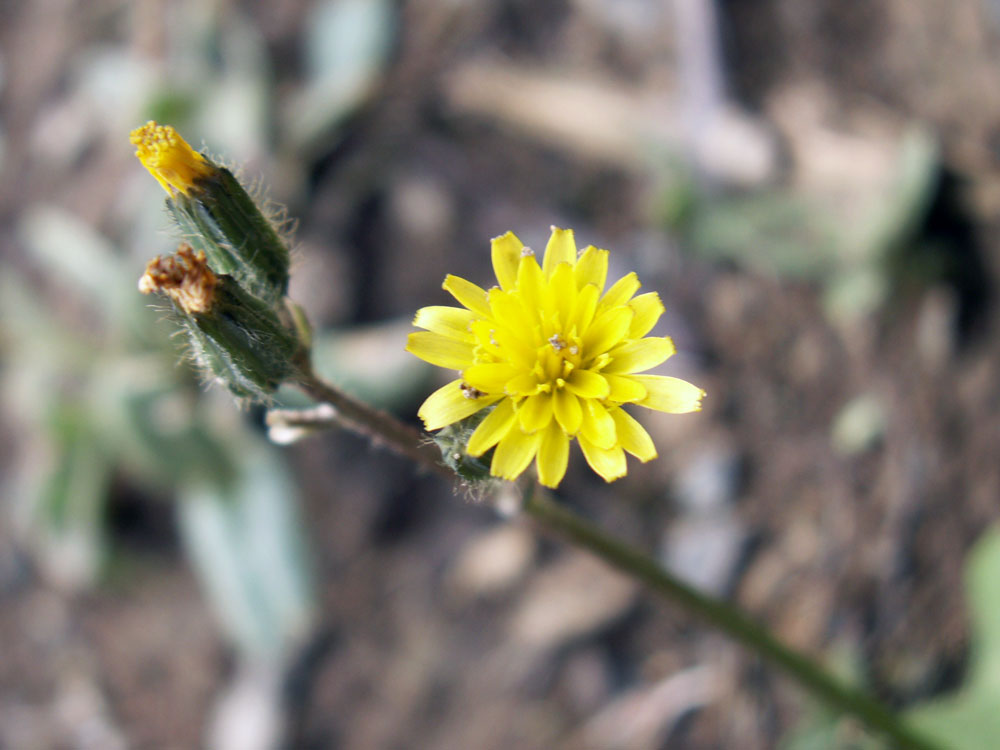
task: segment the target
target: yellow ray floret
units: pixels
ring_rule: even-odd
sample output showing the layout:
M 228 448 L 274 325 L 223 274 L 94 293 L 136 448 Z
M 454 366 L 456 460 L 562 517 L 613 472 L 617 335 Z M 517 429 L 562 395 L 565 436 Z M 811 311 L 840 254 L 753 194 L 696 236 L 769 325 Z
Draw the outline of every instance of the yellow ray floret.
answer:
M 177 192 L 189 195 L 199 179 L 210 176 L 217 169 L 200 154 L 193 149 L 172 127 L 159 125 L 153 121 L 149 121 L 143 126 L 132 131 L 130 135 L 131 143 L 137 147 L 135 154 L 169 195 L 173 195 Z
M 572 230 L 553 227 L 541 264 L 511 231 L 492 240 L 492 262 L 498 285 L 488 291 L 459 277 L 447 275 L 443 286 L 463 307 L 436 306 L 419 309 L 413 324 L 425 330 L 410 335 L 407 350 L 430 363 L 460 372 L 460 377 L 434 392 L 418 411 L 428 430 L 440 429 L 495 405 L 474 431 L 467 446 L 468 454 L 479 457 L 492 449 L 491 475 L 514 480 L 534 461 L 541 484 L 556 487 L 567 472 L 570 442 L 576 438 L 590 467 L 608 482 L 626 475 L 626 452 L 645 462 L 658 455 L 648 432 L 621 406 L 631 404 L 674 414 L 698 411 L 705 391 L 679 378 L 640 374 L 662 363 L 676 351 L 670 338 L 647 336 L 665 309 L 656 293 L 636 294 L 641 284 L 633 272 L 607 288 L 608 251 L 590 246 L 578 253 Z

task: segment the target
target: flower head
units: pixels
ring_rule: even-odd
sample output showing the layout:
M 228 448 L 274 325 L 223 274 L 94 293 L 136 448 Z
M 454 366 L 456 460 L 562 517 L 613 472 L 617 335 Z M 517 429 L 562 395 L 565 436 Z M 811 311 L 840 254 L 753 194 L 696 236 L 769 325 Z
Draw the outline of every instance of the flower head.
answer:
M 490 469 L 492 475 L 514 480 L 535 460 L 541 484 L 557 487 L 567 468 L 570 441 L 576 437 L 591 468 L 609 482 L 626 475 L 626 451 L 644 462 L 657 456 L 649 434 L 621 405 L 632 404 L 676 414 L 699 410 L 704 391 L 690 383 L 673 377 L 639 374 L 663 362 L 676 351 L 670 338 L 646 337 L 664 310 L 656 292 L 634 296 L 641 284 L 632 272 L 605 290 L 609 252 L 590 246 L 578 255 L 572 230 L 553 228 L 541 266 L 533 253 L 511 232 L 492 240 L 492 262 L 499 285 L 488 290 L 449 274 L 442 285 L 464 307 L 430 306 L 418 310 L 413 325 L 426 330 L 410 334 L 406 350 L 435 365 L 460 371 L 460 377 L 432 393 L 418 412 L 428 430 L 436 430 L 494 406 L 469 438 L 468 453 L 478 457 L 495 447 Z
M 131 143 L 137 147 L 135 154 L 169 195 L 179 192 L 189 195 L 197 180 L 210 176 L 217 169 L 200 154 L 195 151 L 171 126 L 162 126 L 153 121 L 149 121 L 143 126 L 132 131 L 130 135 Z
M 209 269 L 204 251 L 195 252 L 189 244 L 182 243 L 175 254 L 165 257 L 157 256 L 147 264 L 145 271 L 138 284 L 140 292 L 146 294 L 161 292 L 171 297 L 186 313 L 205 313 L 213 308 L 218 277 Z

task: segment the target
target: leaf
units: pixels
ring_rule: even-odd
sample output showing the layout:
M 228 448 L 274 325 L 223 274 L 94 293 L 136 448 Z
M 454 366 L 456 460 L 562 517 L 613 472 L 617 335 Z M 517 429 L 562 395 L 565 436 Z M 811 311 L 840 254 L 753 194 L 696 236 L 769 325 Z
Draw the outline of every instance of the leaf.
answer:
M 688 235 L 693 247 L 699 254 L 712 259 L 731 259 L 742 263 L 755 270 L 776 275 L 815 279 L 824 277 L 837 266 L 840 244 L 831 216 L 820 208 L 787 192 L 773 191 L 722 200 L 694 209 Z
M 371 90 L 387 59 L 395 32 L 396 21 L 393 3 L 388 0 L 326 0 L 315 5 L 306 24 L 306 58 L 308 66 L 309 82 L 306 88 L 288 108 L 288 126 L 296 143 L 306 143 L 312 141 L 357 106 Z
M 37 206 L 30 209 L 20 224 L 20 234 L 35 260 L 54 278 L 66 287 L 85 292 L 94 305 L 111 319 L 120 311 L 120 304 L 124 296 L 121 290 L 127 290 L 132 297 L 136 283 L 130 276 L 127 267 L 116 254 L 112 244 L 83 221 L 61 209 L 48 206 Z
M 306 568 L 301 525 L 297 510 L 299 496 L 286 467 L 275 452 L 255 441 L 242 447 L 238 480 L 228 485 L 203 481 L 191 483 L 181 489 L 178 514 L 185 547 L 207 597 L 229 638 L 244 652 L 256 656 L 279 657 L 306 632 L 313 607 L 313 588 Z
M 970 553 L 966 569 L 966 585 L 971 622 L 972 640 L 969 673 L 965 685 L 950 695 L 932 701 L 909 712 L 909 717 L 915 727 L 924 731 L 930 737 L 955 750 L 989 750 L 995 748 L 1000 731 L 1000 616 L 1000 528 L 985 533 Z
M 88 416 L 74 405 L 66 402 L 55 404 L 48 432 L 51 461 L 41 462 L 35 470 L 37 491 L 26 493 L 35 547 L 48 579 L 59 585 L 72 589 L 88 586 L 95 580 L 104 558 L 103 514 L 112 469 Z

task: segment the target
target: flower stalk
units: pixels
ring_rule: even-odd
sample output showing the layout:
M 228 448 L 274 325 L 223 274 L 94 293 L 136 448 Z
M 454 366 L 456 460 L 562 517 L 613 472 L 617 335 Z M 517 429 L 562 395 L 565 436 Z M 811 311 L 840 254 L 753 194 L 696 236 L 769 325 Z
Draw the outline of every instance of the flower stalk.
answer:
M 563 505 L 555 502 L 546 491 L 539 489 L 527 495 L 523 510 L 542 526 L 555 532 L 570 543 L 588 550 L 608 564 L 643 584 L 651 591 L 721 631 L 792 678 L 830 708 L 857 718 L 892 742 L 894 747 L 910 750 L 943 750 L 938 746 L 912 729 L 896 714 L 865 692 L 840 680 L 807 655 L 787 646 L 733 605 L 700 592 L 669 573 L 654 560 L 623 541 L 603 531 Z
M 419 430 L 347 394 L 316 376 L 308 362 L 302 362 L 293 383 L 304 393 L 318 402 L 328 404 L 336 410 L 335 420 L 343 427 L 369 438 L 374 444 L 384 446 L 397 453 L 416 462 L 420 467 L 446 479 L 455 479 L 455 474 L 440 462 L 440 452 Z

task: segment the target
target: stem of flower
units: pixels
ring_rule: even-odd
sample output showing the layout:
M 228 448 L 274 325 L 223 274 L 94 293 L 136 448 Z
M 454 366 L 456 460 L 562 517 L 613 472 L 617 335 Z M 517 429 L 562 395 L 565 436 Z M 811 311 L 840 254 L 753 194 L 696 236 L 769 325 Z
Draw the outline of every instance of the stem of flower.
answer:
M 528 491 L 523 508 L 540 525 L 558 534 L 573 544 L 586 549 L 607 563 L 647 586 L 652 591 L 717 628 L 791 677 L 830 708 L 856 717 L 893 742 L 893 746 L 910 750 L 940 750 L 939 746 L 908 727 L 900 717 L 863 691 L 844 683 L 809 657 L 785 645 L 730 603 L 705 595 L 671 575 L 653 559 L 599 528 L 563 505 L 556 503 L 547 492 L 538 486 Z M 308 368 L 303 367 L 296 383 L 306 394 L 335 408 L 341 425 L 386 445 L 434 473 L 453 481 L 457 477 L 440 462 L 438 448 L 426 441 L 418 430 L 347 395 L 321 380 Z
M 524 510 L 541 524 L 576 545 L 587 549 L 607 563 L 643 583 L 658 594 L 719 629 L 731 638 L 767 660 L 793 678 L 831 708 L 855 716 L 893 741 L 895 747 L 917 750 L 935 750 L 939 747 L 906 726 L 898 716 L 866 693 L 839 680 L 809 657 L 788 647 L 729 603 L 706 595 L 687 585 L 669 573 L 653 559 L 600 529 L 564 506 L 555 502 L 547 492 L 538 487 L 526 497 Z
M 310 367 L 300 364 L 298 376 L 295 383 L 304 393 L 319 402 L 328 404 L 336 410 L 335 419 L 341 426 L 367 437 L 375 444 L 383 444 L 395 452 L 416 462 L 419 466 L 448 480 L 455 480 L 455 474 L 441 463 L 440 452 L 419 430 L 402 422 L 394 417 L 352 397 L 317 377 Z

